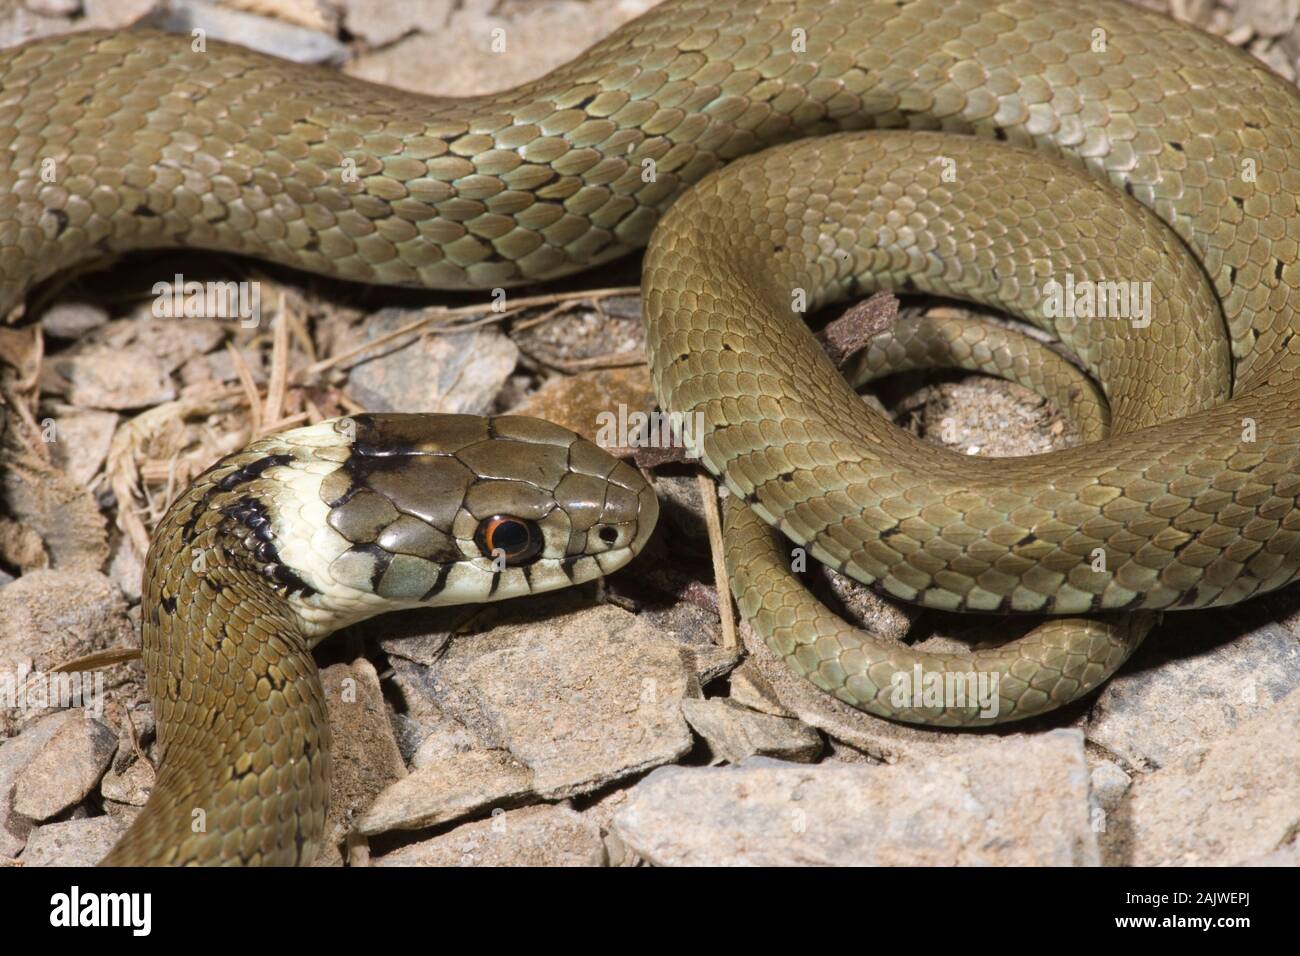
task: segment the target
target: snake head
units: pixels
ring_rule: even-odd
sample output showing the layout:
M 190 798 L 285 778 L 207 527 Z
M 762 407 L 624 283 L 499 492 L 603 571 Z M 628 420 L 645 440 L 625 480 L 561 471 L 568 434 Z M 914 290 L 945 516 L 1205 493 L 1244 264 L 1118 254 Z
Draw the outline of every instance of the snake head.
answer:
M 641 550 L 656 525 L 658 504 L 652 488 L 637 470 L 584 438 L 549 422 L 516 416 L 366 414 L 333 420 L 266 439 L 265 452 L 289 459 L 264 475 L 289 490 L 272 522 L 279 558 L 313 591 L 299 600 L 299 612 L 317 631 L 397 607 L 473 603 L 536 593 L 589 581 L 619 569 Z

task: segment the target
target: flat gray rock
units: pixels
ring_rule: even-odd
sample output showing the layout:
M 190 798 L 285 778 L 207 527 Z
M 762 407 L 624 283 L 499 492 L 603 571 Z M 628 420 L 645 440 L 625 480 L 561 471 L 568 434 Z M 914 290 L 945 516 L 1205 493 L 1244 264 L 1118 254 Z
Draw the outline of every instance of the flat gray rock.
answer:
M 1296 689 L 1279 704 L 1215 742 L 1199 757 L 1136 779 L 1114 822 L 1127 841 L 1117 852 L 1118 861 L 1140 866 L 1244 864 L 1288 849 L 1300 828 L 1300 689 Z
M 1255 617 L 1244 609 L 1204 614 L 1184 627 L 1170 628 L 1169 623 L 1176 615 L 1167 615 L 1165 623 L 1101 691 L 1086 729 L 1088 740 L 1110 752 L 1134 769 L 1167 767 L 1202 752 L 1212 742 L 1232 732 L 1237 726 L 1267 712 L 1300 684 L 1300 639 L 1287 628 L 1271 622 L 1244 628 L 1237 634 L 1223 626 Z
M 21 852 L 34 823 L 13 809 L 14 790 L 18 777 L 37 756 L 65 723 L 84 719 L 80 713 L 68 710 L 58 710 L 45 715 L 29 723 L 19 735 L 0 742 L 0 860 L 14 858 Z
M 409 336 L 376 348 L 374 353 L 350 367 L 348 389 L 355 399 L 372 412 L 422 412 L 484 414 L 492 410 L 494 400 L 518 363 L 519 351 L 511 339 L 492 327 L 451 334 L 426 334 L 421 337 Z M 420 311 L 389 308 L 374 314 L 364 326 L 364 334 L 355 344 L 373 341 L 420 319 Z
M 774 716 L 754 711 L 726 698 L 708 700 L 686 699 L 681 701 L 682 712 L 691 726 L 706 742 L 715 762 L 738 763 L 751 756 L 768 756 L 798 762 L 814 762 L 824 749 L 822 739 L 816 731 L 795 719 Z
M 356 832 L 370 836 L 393 830 L 421 829 L 519 802 L 532 791 L 532 773 L 506 753 L 498 751 L 473 750 L 430 762 L 389 786 L 377 797 L 356 823 Z
M 487 819 L 465 824 L 445 834 L 400 849 L 373 861 L 376 866 L 600 866 L 606 865 L 606 852 L 599 829 L 582 816 L 564 807 L 541 805 L 511 811 L 497 810 Z
M 98 784 L 116 751 L 118 742 L 117 733 L 101 721 L 77 713 L 74 719 L 63 722 L 35 756 L 18 774 L 15 780 L 13 806 L 15 812 L 33 821 L 44 821 L 81 802 Z
M 401 3 L 393 3 L 389 0 L 341 0 L 343 22 L 350 33 L 365 40 L 372 47 L 381 47 L 391 43 L 409 33 L 419 31 L 435 33 L 444 28 L 452 9 L 459 5 L 450 0 L 407 0 Z
M 486 716 L 498 727 L 505 747 L 533 770 L 535 791 L 542 797 L 557 798 L 589 791 L 621 777 L 672 761 L 690 750 L 692 741 L 676 705 L 692 688 L 693 678 L 676 643 L 643 632 L 640 623 L 621 610 L 607 605 L 577 619 L 556 621 L 550 633 L 536 636 L 522 629 L 502 636 L 519 641 L 468 661 L 461 675 L 468 685 L 477 688 Z
M 129 821 L 118 817 L 98 816 L 89 818 L 47 824 L 34 828 L 28 839 L 27 846 L 20 859 L 24 867 L 46 867 L 61 866 L 88 867 L 96 865 L 108 852 L 129 826 Z
M 54 462 L 76 483 L 88 486 L 106 460 L 119 417 L 116 413 L 86 409 L 74 409 L 68 408 L 40 421 L 44 433 L 48 429 L 53 437 L 50 448 Z
M 768 680 L 764 677 L 756 663 L 751 660 L 746 660 L 731 673 L 729 682 L 731 699 L 753 710 L 779 717 L 792 717 L 793 713 L 782 704 Z
M 891 766 L 829 763 L 802 765 L 757 758 L 726 768 L 661 767 L 635 786 L 613 821 L 618 836 L 645 860 L 658 865 L 1097 865 L 1100 857 L 1089 817 L 1088 774 L 1079 731 L 1057 731 L 999 742 L 976 756 L 955 756 L 946 761 L 906 762 Z
M 362 78 L 421 92 L 461 96 L 498 91 L 541 77 L 606 37 L 620 24 L 652 6 L 655 0 L 621 0 L 617 3 L 581 3 L 574 0 L 551 0 L 545 3 L 501 4 L 491 0 L 457 0 L 446 15 L 441 4 L 427 3 L 429 17 L 420 24 L 421 29 L 380 50 L 362 54 L 346 64 L 344 70 Z M 394 33 L 391 22 L 380 32 L 380 40 Z M 454 57 L 449 55 L 448 38 L 456 37 Z M 405 7 L 390 0 L 386 7 Z
M 134 759 L 122 770 L 110 769 L 105 775 L 101 783 L 100 792 L 105 799 L 128 806 L 143 807 L 146 803 L 155 781 L 156 775 L 151 765 L 145 761 Z
M 1107 813 L 1114 811 L 1119 805 L 1132 784 L 1132 778 L 1115 761 L 1103 760 L 1093 767 L 1090 776 L 1090 782 L 1093 795 L 1098 806 Z
M 149 407 L 174 399 L 177 392 L 166 371 L 148 349 L 136 344 L 120 350 L 104 344 L 78 343 L 49 361 L 42 376 L 42 389 L 65 396 L 70 404 L 81 407 L 119 411 Z
M 0 589 L 0 672 L 12 671 L 15 661 L 29 659 L 35 671 L 48 672 L 52 667 L 105 648 L 133 643 L 135 639 L 124 599 L 110 579 L 97 571 L 41 570 L 28 573 Z
M 42 312 L 40 317 L 41 325 L 46 334 L 56 338 L 74 340 L 108 323 L 109 317 L 107 310 L 96 303 L 76 300 L 55 302 Z M 70 0 L 75 4 L 79 0 Z
M 332 36 L 289 23 L 283 20 L 226 8 L 204 0 L 172 0 L 163 10 L 150 18 L 148 25 L 182 34 L 201 29 L 209 39 L 226 41 L 302 63 L 341 63 L 347 55 L 347 49 Z
M 592 606 L 571 595 L 482 611 L 472 623 L 482 631 L 457 635 L 437 661 L 423 669 L 402 668 L 403 687 L 414 711 L 432 708 L 459 724 L 480 747 L 507 752 L 532 772 L 532 788 L 542 799 L 558 799 L 599 789 L 616 780 L 675 760 L 691 750 L 694 740 L 678 705 L 683 698 L 700 696 L 694 650 L 660 633 L 637 616 L 612 605 Z
M 331 771 L 329 807 L 321 850 L 312 865 L 342 865 L 344 842 L 356 819 L 370 807 L 376 797 L 390 785 L 404 778 L 407 772 L 392 729 L 379 680 L 372 664 L 363 657 L 349 664 L 338 664 L 325 668 L 321 675 L 331 727 Z

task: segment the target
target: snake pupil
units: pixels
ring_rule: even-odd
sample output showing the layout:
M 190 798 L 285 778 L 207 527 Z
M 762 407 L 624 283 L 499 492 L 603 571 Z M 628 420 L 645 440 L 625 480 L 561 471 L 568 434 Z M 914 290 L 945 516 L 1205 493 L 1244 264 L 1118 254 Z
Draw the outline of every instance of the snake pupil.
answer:
M 475 535 L 476 543 L 485 557 L 493 558 L 503 554 L 509 564 L 518 565 L 534 557 L 541 551 L 543 543 L 542 535 L 534 522 L 507 516 L 498 515 L 481 521 Z

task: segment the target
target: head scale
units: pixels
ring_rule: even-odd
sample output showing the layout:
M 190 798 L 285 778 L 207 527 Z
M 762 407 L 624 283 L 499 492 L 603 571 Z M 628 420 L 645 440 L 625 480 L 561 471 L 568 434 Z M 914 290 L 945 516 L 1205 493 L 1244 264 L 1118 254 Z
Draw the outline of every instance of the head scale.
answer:
M 320 633 L 389 608 L 482 602 L 544 591 L 588 581 L 621 568 L 642 548 L 656 524 L 658 505 L 653 490 L 637 470 L 572 432 L 540 420 L 511 416 L 374 414 L 338 419 L 266 439 L 268 454 L 289 454 L 290 462 L 266 473 L 291 489 L 300 506 L 282 507 L 272 522 L 280 558 L 317 593 L 301 602 L 299 613 Z

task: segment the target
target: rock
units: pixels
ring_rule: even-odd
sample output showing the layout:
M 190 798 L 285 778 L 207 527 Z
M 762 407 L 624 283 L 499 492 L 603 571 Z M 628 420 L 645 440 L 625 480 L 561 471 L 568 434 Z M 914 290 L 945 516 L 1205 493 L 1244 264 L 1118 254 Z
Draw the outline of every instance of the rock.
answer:
M 958 755 L 946 761 L 909 762 L 891 766 L 827 763 L 803 766 L 759 757 L 725 768 L 660 767 L 633 788 L 626 804 L 616 813 L 613 826 L 625 844 L 656 865 L 1095 865 L 1100 861 L 1095 836 L 1089 825 L 1087 774 L 1080 731 L 1055 731 L 996 743 L 977 755 Z
M 427 764 L 391 785 L 380 794 L 356 824 L 356 831 L 366 836 L 398 829 L 420 829 L 471 815 L 483 810 L 517 802 L 532 790 L 532 773 L 502 751 L 476 750 L 458 754 Z
M 1285 36 L 1293 30 L 1300 15 L 1300 0 L 1255 0 L 1255 2 L 1229 7 L 1232 11 L 1232 26 L 1239 29 L 1245 27 L 1262 37 L 1273 38 Z
M 79 301 L 59 301 L 54 303 L 41 314 L 41 325 L 46 334 L 52 337 L 71 340 L 77 339 L 89 332 L 106 324 L 109 320 L 107 311 L 97 304 Z M 71 2 L 79 4 L 79 0 L 71 0 Z
M 46 824 L 33 829 L 20 860 L 25 867 L 87 867 L 96 865 L 108 852 L 129 826 L 129 821 L 118 817 L 98 816 L 89 818 Z
M 620 406 L 626 407 L 629 412 L 653 410 L 654 398 L 648 368 L 643 366 L 584 372 L 569 376 L 556 376 L 547 380 L 541 388 L 511 410 L 511 414 L 531 416 L 551 421 L 611 448 L 625 447 L 627 443 L 620 435 L 613 441 L 603 441 L 610 436 L 601 427 L 606 420 L 597 416 L 610 412 L 616 420 Z
M 103 722 L 92 718 L 65 721 L 30 762 L 16 775 L 12 809 L 32 821 L 44 821 L 81 802 L 98 784 L 117 749 L 117 734 Z
M 681 639 L 680 635 L 662 625 L 662 619 L 646 612 L 639 616 L 649 625 L 657 630 L 665 631 L 683 645 L 683 654 L 695 673 L 698 683 L 702 686 L 726 675 L 740 661 L 740 649 L 728 649 L 712 643 L 691 644 Z M 713 635 L 712 628 L 705 636 L 706 640 Z
M 1093 767 L 1090 776 L 1091 789 L 1098 806 L 1107 813 L 1113 812 L 1118 806 L 1132 783 L 1132 779 L 1115 761 L 1103 760 Z
M 1092 806 L 1091 811 L 1092 827 L 1097 836 L 1104 862 L 1110 864 L 1115 862 L 1115 854 L 1122 851 L 1125 836 L 1112 825 L 1113 819 L 1132 784 L 1132 778 L 1114 761 L 1102 760 L 1093 767 L 1090 776 Z
M 188 34 L 195 30 L 203 30 L 208 39 L 234 43 L 301 63 L 341 63 L 347 57 L 347 49 L 332 36 L 276 19 L 221 7 L 206 0 L 172 0 L 161 12 L 149 18 L 147 25 L 172 32 Z
M 13 799 L 15 784 L 19 776 L 44 748 L 64 724 L 70 721 L 81 721 L 85 718 L 73 710 L 59 710 L 40 717 L 25 727 L 19 735 L 0 742 L 0 859 L 14 859 L 23 848 L 32 827 L 32 821 L 15 812 L 13 808 Z
M 494 810 L 490 818 L 462 825 L 448 833 L 400 849 L 375 860 L 374 866 L 603 866 L 606 862 L 605 847 L 599 829 L 577 813 L 564 807 L 541 805 L 510 811 Z
M 631 792 L 628 788 L 611 788 L 584 800 L 585 805 L 580 812 L 581 817 L 604 834 L 608 866 L 636 865 L 641 859 L 632 851 L 612 829 L 614 816 L 626 803 Z
M 408 708 L 408 713 L 396 715 L 395 722 L 399 729 L 399 745 L 405 750 L 409 747 L 410 755 L 407 759 L 413 769 L 471 750 L 488 749 L 486 743 L 468 730 L 462 723 L 443 711 L 425 692 L 426 669 L 409 661 L 394 657 L 389 659 L 393 669 L 392 680 L 400 692 Z
M 232 326 L 230 321 L 211 318 L 154 318 L 148 309 L 141 307 L 133 317 L 116 320 L 97 330 L 86 341 L 97 346 L 106 346 L 116 351 L 134 347 L 147 350 L 155 364 L 169 375 L 189 361 L 217 349 L 225 340 Z
M 699 482 L 694 476 L 656 475 L 654 485 L 660 504 L 660 525 L 663 529 L 663 533 L 670 536 L 675 544 L 690 546 L 699 551 L 704 560 L 709 560 L 708 532 Z
M 447 758 L 454 753 L 474 748 L 477 743 L 469 732 L 459 723 L 444 715 L 444 727 L 436 728 L 425 736 L 411 758 L 411 768 L 417 769 Z
M 360 658 L 350 664 L 338 664 L 327 667 L 321 674 L 331 726 L 331 772 L 329 808 L 321 850 L 313 865 L 343 865 L 343 856 L 340 848 L 351 829 L 355 818 L 365 811 L 385 788 L 406 776 L 406 768 L 395 739 L 377 673 L 368 659 Z
M 611 605 L 584 606 L 581 592 L 570 591 L 482 611 L 472 622 L 481 632 L 458 635 L 438 661 L 419 675 L 411 693 L 425 695 L 488 747 L 507 751 L 533 771 L 535 793 L 548 800 L 596 790 L 615 780 L 676 759 L 690 750 L 694 741 L 677 704 L 683 697 L 700 695 L 694 657 L 633 614 Z
M 186 362 L 178 371 L 183 393 L 203 390 L 201 386 L 233 381 L 240 378 L 241 371 L 246 371 L 255 385 L 262 387 L 267 385 L 269 377 L 268 355 L 257 348 L 232 345 L 228 348 L 196 356 Z
M 1292 842 L 1285 847 L 1270 853 L 1244 861 L 1241 865 L 1249 867 L 1258 866 L 1295 868 L 1300 867 L 1300 842 Z
M 119 418 L 115 413 L 90 409 L 66 409 L 42 422 L 44 428 L 47 421 L 55 438 L 51 445 L 52 459 L 75 483 L 88 486 L 105 462 Z
M 81 0 L 20 0 L 24 5 L 34 13 L 45 16 L 73 16 L 81 11 Z
M 350 33 L 362 39 L 372 47 L 384 46 L 416 30 L 432 33 L 443 28 L 453 8 L 453 0 L 420 0 L 398 4 L 385 0 L 341 0 L 344 25 Z
M 124 597 L 136 606 L 142 598 L 143 573 L 144 562 L 131 540 L 119 532 L 113 534 L 110 540 L 110 553 L 108 569 L 108 577 L 120 590 Z
M 111 29 L 123 29 L 133 26 L 144 16 L 162 6 L 165 0 L 83 0 L 85 18 L 78 26 L 82 28 Z
M 730 695 L 733 700 L 753 710 L 779 717 L 792 717 L 792 713 L 782 705 L 769 684 L 752 661 L 746 661 L 733 671 L 730 678 Z
M 96 571 L 41 570 L 28 573 L 0 589 L 0 671 L 6 670 L 6 662 L 30 656 L 36 671 L 47 671 L 57 665 L 109 647 L 135 643 L 134 633 L 127 615 L 126 604 L 118 590 L 106 576 Z
M 1202 619 L 1188 627 L 1172 614 L 1135 654 L 1132 660 L 1101 690 L 1087 728 L 1088 739 L 1135 768 L 1162 768 L 1199 754 L 1210 743 L 1230 733 L 1238 725 L 1267 711 L 1300 683 L 1300 638 L 1286 628 L 1272 623 L 1232 627 L 1232 622 L 1252 619 L 1257 616 L 1243 608 L 1197 615 Z
M 593 361 L 599 365 L 615 356 L 635 362 L 645 354 L 645 333 L 641 315 L 640 300 L 638 296 L 602 298 L 599 302 L 574 300 L 545 320 L 531 324 L 527 317 L 513 326 L 511 335 L 523 352 L 543 365 L 584 376 L 584 365 Z M 608 388 L 612 397 L 621 393 L 630 410 L 654 407 L 654 397 L 645 374 L 646 366 L 638 364 L 622 368 L 602 369 L 589 373 L 597 377 L 588 381 L 605 384 L 600 389 Z M 618 266 L 613 265 L 603 272 L 612 286 L 623 276 Z M 605 407 L 616 413 L 620 397 Z M 627 277 L 637 275 L 634 269 Z
M 299 25 L 318 32 L 337 33 L 340 19 L 337 0 L 236 0 L 224 5 L 242 9 L 253 10 L 276 19 Z
M 353 397 L 372 412 L 427 412 L 485 414 L 493 409 L 493 401 L 518 362 L 519 351 L 511 340 L 493 327 L 466 332 L 424 335 L 411 343 L 379 347 L 373 357 L 365 358 L 350 368 L 347 387 Z M 366 324 L 363 337 L 356 343 L 372 341 L 419 319 L 419 312 L 390 308 L 375 314 Z
M 0 560 L 17 570 L 21 574 L 36 570 L 42 570 L 49 567 L 50 559 L 40 534 L 34 529 L 16 520 L 0 516 Z M 0 588 L 17 579 L 6 570 L 0 578 Z
M 427 736 L 425 729 L 417 720 L 406 713 L 394 713 L 392 717 L 393 731 L 403 760 L 409 763 Z
M 156 775 L 151 765 L 145 761 L 135 759 L 122 771 L 110 768 L 104 777 L 100 788 L 102 796 L 107 800 L 128 806 L 143 807 L 151 791 Z
M 509 19 L 489 14 L 496 8 L 495 0 L 470 0 L 456 5 L 455 11 L 440 28 L 408 37 L 378 52 L 361 56 L 345 65 L 345 71 L 369 80 L 424 92 L 464 95 L 500 90 L 540 77 L 609 35 L 617 26 L 654 5 L 652 0 L 628 0 L 615 4 L 590 5 L 566 0 L 532 7 L 516 7 L 519 12 Z M 447 37 L 459 37 L 455 57 L 447 57 Z M 430 62 L 441 65 L 437 71 L 428 70 Z M 496 39 L 499 53 L 492 51 Z
M 49 359 L 42 374 L 42 391 L 65 396 L 70 404 L 83 407 L 114 410 L 125 410 L 143 408 L 174 399 L 177 393 L 167 373 L 146 349 L 136 346 L 120 350 L 101 344 L 81 343 Z
M 97 409 L 122 410 L 151 406 L 176 397 L 176 389 L 169 375 L 187 361 L 215 349 L 228 333 L 219 321 L 210 319 L 159 319 L 147 316 L 113 321 L 96 328 L 82 340 L 52 357 L 43 376 L 43 389 L 56 394 L 64 394 L 71 405 Z
M 12 47 L 39 37 L 61 34 L 69 30 L 68 20 L 31 13 L 25 5 L 9 3 L 0 5 L 0 48 Z
M 750 710 L 728 698 L 706 700 L 686 699 L 681 701 L 682 712 L 692 727 L 707 743 L 715 762 L 739 763 L 746 758 L 757 755 L 775 757 L 797 762 L 814 762 L 823 750 L 822 739 L 816 731 L 794 719 L 772 716 Z
M 1115 827 L 1125 834 L 1125 844 L 1117 849 L 1124 862 L 1139 866 L 1182 865 L 1237 865 L 1274 853 L 1291 844 L 1300 828 L 1300 692 L 1298 688 L 1269 710 L 1245 722 L 1215 742 L 1197 759 L 1136 778 L 1130 795 L 1115 816 Z
M 85 486 L 77 484 L 61 470 L 32 451 L 18 450 L 8 455 L 7 467 L 0 469 L 0 494 L 13 521 L 0 518 L 0 547 L 8 561 L 27 571 L 48 567 L 64 570 L 100 570 L 108 556 L 107 520 L 96 499 Z M 19 540 L 13 540 L 16 528 Z

